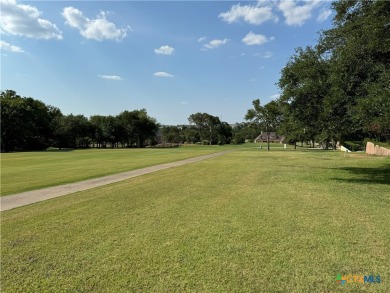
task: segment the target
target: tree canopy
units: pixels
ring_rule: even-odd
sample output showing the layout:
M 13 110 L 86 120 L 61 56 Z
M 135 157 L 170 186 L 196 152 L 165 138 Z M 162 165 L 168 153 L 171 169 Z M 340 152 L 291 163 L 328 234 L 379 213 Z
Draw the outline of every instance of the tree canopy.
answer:
M 106 147 L 108 143 L 112 147 L 118 147 L 120 142 L 122 146 L 129 147 L 143 147 L 146 145 L 152 145 L 156 143 L 156 134 L 159 126 L 155 119 L 147 115 L 146 109 L 129 111 L 125 111 L 116 116 L 110 116 L 95 115 L 88 118 L 83 115 L 63 115 L 59 109 L 51 106 L 46 105 L 41 101 L 17 95 L 15 91 L 7 90 L 0 93 L 1 109 L 1 150 L 5 152 L 12 151 L 42 150 L 51 146 L 61 148 L 86 148 L 95 145 L 98 147 Z
M 278 84 L 281 90 L 281 96 L 279 101 L 284 112 L 284 121 L 280 127 L 294 140 L 303 139 L 325 143 L 353 139 L 373 138 L 377 140 L 390 140 L 390 73 L 389 69 L 390 43 L 389 25 L 390 17 L 390 1 L 373 1 L 353 0 L 351 1 L 335 1 L 332 6 L 336 13 L 331 29 L 321 32 L 318 43 L 314 47 L 298 48 L 287 64 L 282 70 Z

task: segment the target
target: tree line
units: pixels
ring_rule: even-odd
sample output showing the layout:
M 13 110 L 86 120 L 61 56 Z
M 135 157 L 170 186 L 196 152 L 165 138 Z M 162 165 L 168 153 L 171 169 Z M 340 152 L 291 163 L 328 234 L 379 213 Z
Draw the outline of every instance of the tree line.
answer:
M 259 99 L 253 101 L 253 108 L 249 109 L 245 117 L 246 122 L 237 124 L 233 127 L 215 116 L 205 113 L 198 113 L 188 116 L 189 126 L 165 126 L 159 132 L 160 126 L 156 120 L 148 115 L 145 109 L 123 112 L 116 116 L 106 116 L 96 115 L 89 118 L 82 115 L 63 115 L 59 109 L 30 98 L 21 97 L 11 90 L 1 92 L 1 151 L 40 150 L 52 146 L 61 148 L 104 147 L 141 147 L 158 144 L 158 133 L 162 131 L 162 141 L 170 143 L 191 143 L 212 144 L 243 143 L 246 139 L 253 140 L 263 131 L 269 135 L 272 130 L 285 136 L 287 141 L 295 144 L 299 142 L 320 143 L 326 148 L 348 140 L 361 141 L 367 138 L 383 141 L 390 141 L 390 14 L 390 1 L 349 0 L 332 2 L 332 8 L 335 12 L 332 29 L 321 31 L 317 45 L 298 48 L 282 70 L 278 85 L 281 90 L 280 98 L 262 106 Z
M 155 119 L 149 116 L 145 109 L 130 111 L 124 111 L 116 116 L 109 116 L 95 115 L 88 118 L 83 115 L 63 115 L 59 109 L 53 106 L 49 106 L 38 100 L 28 97 L 21 97 L 11 90 L 7 90 L 0 93 L 1 107 L 1 149 L 3 152 L 14 151 L 43 150 L 49 147 L 68 148 L 85 148 L 93 146 L 98 148 L 110 146 L 114 148 L 119 146 L 128 147 L 142 147 L 155 144 L 156 136 L 159 126 Z
M 259 100 L 253 101 L 253 109 L 249 109 L 245 118 L 250 121 L 260 123 L 265 131 L 277 131 L 285 135 L 290 142 L 305 141 L 312 143 L 316 142 L 322 144 L 326 149 L 330 144 L 335 148 L 335 143 L 350 140 L 361 141 L 367 138 L 383 141 L 390 141 L 390 72 L 389 68 L 390 54 L 390 1 L 349 0 L 332 2 L 332 8 L 335 12 L 332 29 L 321 32 L 317 45 L 304 48 L 297 48 L 295 53 L 282 70 L 278 85 L 281 90 L 280 98 L 262 106 Z
M 206 113 L 200 113 L 192 114 L 188 119 L 191 125 L 181 126 L 167 126 L 161 127 L 155 118 L 150 117 L 145 109 L 129 111 L 124 111 L 115 116 L 94 115 L 88 118 L 83 115 L 65 115 L 57 108 L 30 97 L 20 97 L 13 89 L 0 92 L 1 110 L 1 152 L 43 150 L 49 147 L 66 148 L 85 148 L 94 147 L 98 148 L 137 147 L 154 146 L 161 142 L 174 143 L 226 144 L 233 142 L 233 134 L 232 127 L 225 122 L 221 122 L 219 118 Z

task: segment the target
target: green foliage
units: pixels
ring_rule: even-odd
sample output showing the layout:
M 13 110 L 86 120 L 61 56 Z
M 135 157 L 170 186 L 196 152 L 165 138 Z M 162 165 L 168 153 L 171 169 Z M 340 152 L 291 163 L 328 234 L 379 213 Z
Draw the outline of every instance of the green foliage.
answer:
M 257 124 L 259 123 L 241 122 L 243 123 L 236 123 L 232 129 L 232 138 L 233 136 L 232 143 L 235 144 L 239 144 L 247 142 L 245 141 L 249 141 L 253 142 L 256 137 L 261 133 L 262 129 L 261 125 Z
M 351 151 L 355 152 L 356 151 L 362 151 L 364 150 L 364 146 L 363 142 L 359 141 L 346 141 L 343 143 L 344 147 L 345 147 Z
M 60 111 L 53 107 L 45 105 L 43 102 L 29 98 L 21 97 L 15 93 L 17 92 L 10 90 L 0 92 L 1 124 L 1 150 L 6 152 L 11 151 L 36 150 L 42 150 L 48 147 L 53 136 L 53 132 L 51 128 L 53 119 L 58 115 L 61 115 Z
M 269 135 L 271 131 L 276 131 L 281 122 L 282 116 L 282 111 L 279 104 L 275 101 L 272 101 L 263 106 L 261 106 L 259 99 L 252 101 L 253 108 L 248 110 L 245 119 L 257 124 L 261 127 L 264 127 L 268 138 L 267 145 L 267 149 L 270 150 Z
M 341 141 L 351 139 L 362 139 L 367 136 L 379 140 L 390 140 L 390 134 L 390 69 L 389 65 L 390 45 L 389 29 L 390 1 L 373 1 L 355 0 L 353 1 L 335 1 L 332 6 L 336 13 L 333 28 L 321 32 L 318 44 L 314 47 L 298 48 L 282 71 L 279 86 L 282 91 L 280 101 L 286 103 L 284 114 L 284 123 L 282 127 L 292 140 L 306 139 L 312 141 L 316 139 L 327 144 L 331 141 Z M 305 129 L 303 135 L 301 129 Z
M 207 141 L 209 145 L 222 144 L 230 144 L 232 137 L 232 130 L 229 124 L 225 122 L 221 122 L 219 118 L 215 116 L 211 115 L 207 113 L 196 113 L 189 116 L 188 121 L 195 126 L 198 132 L 199 141 L 203 143 Z
M 164 126 L 162 129 L 162 136 L 163 142 L 174 143 L 183 143 L 186 141 L 183 129 L 177 126 Z
M 83 115 L 63 115 L 59 109 L 54 107 L 45 105 L 43 102 L 29 98 L 21 97 L 11 90 L 1 92 L 0 96 L 1 104 L 1 151 L 5 152 L 12 151 L 45 150 L 50 146 L 55 146 L 59 148 L 88 148 L 93 144 L 99 147 L 106 147 L 109 142 L 112 148 L 116 147 L 121 143 L 122 145 L 142 147 L 146 145 L 154 145 L 157 143 L 155 138 L 158 128 L 158 124 L 154 118 L 148 116 L 145 109 L 130 111 L 125 111 L 116 116 L 107 116 L 95 115 L 88 118 Z
M 147 111 L 144 109 L 140 109 L 142 110 L 126 111 L 119 114 L 118 118 L 124 129 L 124 139 L 127 144 L 131 147 L 136 146 L 141 148 L 145 146 L 145 142 L 155 137 L 157 133 L 158 129 L 158 124 L 155 119 L 147 115 Z

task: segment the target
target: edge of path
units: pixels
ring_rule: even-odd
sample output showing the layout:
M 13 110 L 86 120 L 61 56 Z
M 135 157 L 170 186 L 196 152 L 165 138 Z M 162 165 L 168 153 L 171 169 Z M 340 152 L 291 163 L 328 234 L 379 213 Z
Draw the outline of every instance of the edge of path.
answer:
M 236 150 L 227 150 L 220 152 L 214 153 L 195 157 L 174 162 L 167 163 L 134 170 L 92 179 L 51 187 L 30 191 L 15 194 L 1 197 L 1 205 L 0 210 L 5 211 L 42 201 L 81 191 L 117 182 L 143 175 L 158 171 L 191 163 L 197 162 L 211 158 L 218 157 Z

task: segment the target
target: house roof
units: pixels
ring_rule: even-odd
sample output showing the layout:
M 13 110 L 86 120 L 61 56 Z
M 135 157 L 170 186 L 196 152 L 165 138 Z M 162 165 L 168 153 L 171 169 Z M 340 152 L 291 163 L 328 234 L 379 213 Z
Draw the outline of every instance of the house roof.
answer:
M 280 135 L 275 132 L 270 132 L 269 135 L 269 140 L 275 140 L 280 141 L 284 140 L 284 136 L 282 135 Z M 263 132 L 254 140 L 257 141 L 261 141 L 259 140 L 266 141 L 267 139 L 267 133 Z

